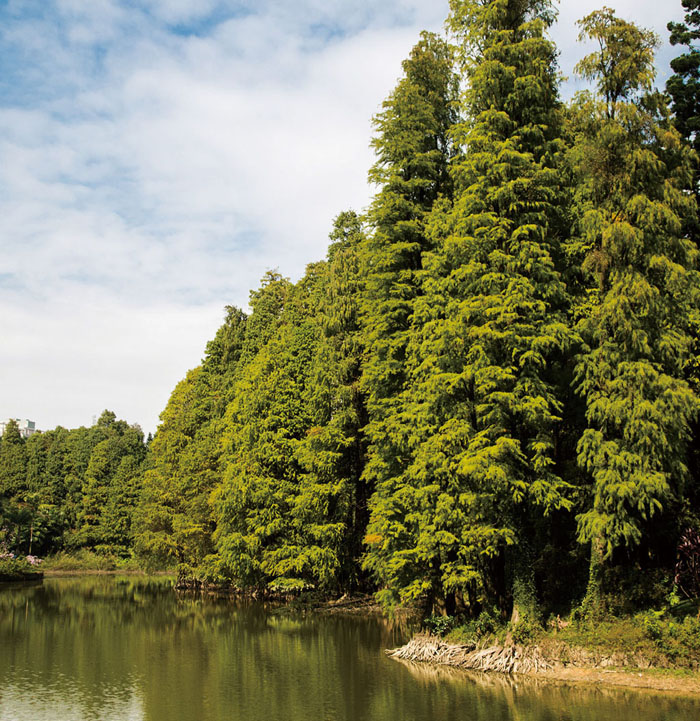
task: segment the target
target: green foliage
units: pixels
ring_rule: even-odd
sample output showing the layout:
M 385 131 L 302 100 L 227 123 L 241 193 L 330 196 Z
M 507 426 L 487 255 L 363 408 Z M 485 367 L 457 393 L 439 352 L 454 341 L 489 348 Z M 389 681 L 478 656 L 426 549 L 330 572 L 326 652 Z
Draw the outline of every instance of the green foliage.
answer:
M 449 633 L 448 638 L 451 642 L 458 643 L 472 644 L 487 638 L 492 637 L 505 635 L 504 625 L 497 608 L 482 610 L 478 616 L 465 623 L 455 627 Z
M 10 558 L 0 557 L 0 581 L 27 580 L 40 577 L 40 572 L 36 567 L 32 565 L 24 558 Z
M 697 248 L 683 234 L 685 220 L 695 217 L 695 202 L 685 191 L 693 174 L 689 155 L 669 121 L 662 97 L 643 93 L 652 80 L 652 35 L 616 18 L 607 10 L 586 18 L 583 31 L 600 42 L 601 52 L 581 62 L 589 77 L 597 78 L 600 96 L 581 95 L 573 105 L 572 124 L 574 143 L 570 155 L 577 182 L 573 212 L 576 235 L 568 249 L 578 255 L 587 287 L 596 289 L 596 300 L 576 326 L 586 343 L 577 365 L 578 390 L 586 400 L 587 425 L 578 442 L 578 462 L 593 480 L 592 502 L 579 517 L 579 540 L 592 543 L 590 596 L 602 593 L 598 569 L 620 546 L 635 547 L 643 542 L 651 519 L 670 509 L 687 481 L 686 450 L 699 401 L 684 376 L 691 343 L 690 330 L 698 299 Z M 624 62 L 616 62 L 624 44 Z
M 679 616 L 670 614 L 665 608 L 657 611 L 651 610 L 622 617 L 590 620 L 578 618 L 575 622 L 551 635 L 558 641 L 608 654 L 616 652 L 646 659 L 648 663 L 663 667 L 671 665 L 678 668 L 698 669 L 700 654 L 700 618 L 693 614 Z
M 553 45 L 542 35 L 551 16 L 547 3 L 501 3 L 453 2 L 450 20 L 469 82 L 462 99 L 462 119 L 450 131 L 454 140 L 468 151 L 453 161 L 454 204 L 436 203 L 426 234 L 433 241 L 423 259 L 422 294 L 416 297 L 409 359 L 410 389 L 394 414 L 396 427 L 393 458 L 406 458 L 403 471 L 385 460 L 387 480 L 377 487 L 368 536 L 368 565 L 387 587 L 386 600 L 411 601 L 439 598 L 453 604 L 455 595 L 471 593 L 477 600 L 491 593 L 484 572 L 526 533 L 528 515 L 568 506 L 567 486 L 553 469 L 554 434 L 562 412 L 552 368 L 573 342 L 565 321 L 566 294 L 556 266 L 559 219 L 556 203 L 562 182 L 556 170 L 559 120 Z
M 359 386 L 364 345 L 360 319 L 360 301 L 364 287 L 361 262 L 361 249 L 365 238 L 361 220 L 354 212 L 344 212 L 336 219 L 328 253 L 328 262 L 319 277 L 316 318 L 320 326 L 319 341 L 312 359 L 306 401 L 312 423 L 296 452 L 302 471 L 299 492 L 292 514 L 305 531 L 305 545 L 318 556 L 322 547 L 329 559 L 322 573 L 317 573 L 314 585 L 321 589 L 353 590 L 363 583 L 358 565 L 367 519 L 367 485 L 362 478 L 366 445 L 362 429 L 367 421 L 365 398 Z
M 105 545 L 125 555 L 132 544 L 131 517 L 138 495 L 140 483 L 139 470 L 145 455 L 143 434 L 137 426 L 130 427 L 124 421 L 115 421 L 114 415 L 105 412 L 98 422 L 97 428 L 102 431 L 104 438 L 93 448 L 85 475 L 81 506 L 78 516 L 79 526 L 71 544 L 95 548 L 100 545 Z
M 323 581 L 335 572 L 335 560 L 322 543 L 309 547 L 303 542 L 304 529 L 293 513 L 299 494 L 302 472 L 295 454 L 311 423 L 305 400 L 318 333 L 313 313 L 317 274 L 309 272 L 304 282 L 294 289 L 287 284 L 285 304 L 278 307 L 275 332 L 246 367 L 246 373 L 236 385 L 235 395 L 226 412 L 223 440 L 224 450 L 223 482 L 214 495 L 217 524 L 215 535 L 218 552 L 230 578 L 239 586 L 283 591 L 311 586 L 316 576 Z M 267 303 L 267 293 L 279 298 L 281 279 L 265 286 L 258 298 L 259 303 Z
M 576 634 L 617 615 L 661 605 L 673 587 L 692 596 L 697 581 L 695 551 L 680 544 L 682 531 L 700 520 L 700 455 L 697 451 L 700 331 L 695 158 L 689 144 L 697 143 L 698 3 L 684 0 L 686 23 L 671 25 L 672 42 L 686 46 L 669 84 L 675 119 L 661 94 L 652 91 L 655 36 L 603 8 L 580 21 L 581 37 L 598 43 L 577 69 L 596 86 L 564 106 L 558 98 L 557 51 L 547 34 L 556 14 L 551 0 L 450 0 L 449 41 L 424 32 L 404 63 L 402 76 L 374 119 L 376 161 L 368 174 L 377 191 L 365 217 L 342 212 L 334 222 L 326 260 L 310 265 L 298 283 L 270 270 L 250 295 L 249 314 L 230 306 L 201 363 L 174 388 L 152 441 L 107 410 L 92 428 L 56 429 L 24 440 L 11 422 L 0 444 L 0 542 L 20 554 L 72 551 L 53 560 L 57 567 L 133 563 L 177 569 L 182 582 L 227 583 L 248 591 L 289 595 L 310 591 L 319 596 L 373 589 L 383 606 L 418 605 L 434 631 L 444 633 L 457 617 L 467 622 L 450 633 L 473 639 L 491 635 L 525 644 L 540 636 L 541 609 L 559 614 L 578 604 Z M 620 638 L 677 658 L 689 658 L 693 622 L 648 615 L 616 626 Z
M 70 430 L 59 427 L 51 431 L 36 433 L 26 440 L 20 436 L 16 424 L 9 423 L 0 450 L 0 540 L 16 553 L 41 555 L 68 547 L 72 548 L 106 546 L 116 553 L 127 555 L 132 542 L 131 517 L 140 489 L 140 466 L 145 456 L 146 450 L 140 429 L 116 418 L 114 413 L 105 410 L 95 426 Z
M 168 568 L 177 562 L 193 569 L 203 568 L 205 561 L 214 551 L 213 533 L 215 526 L 210 497 L 220 482 L 221 435 L 223 427 L 223 417 L 229 402 L 246 347 L 248 326 L 248 317 L 236 307 L 227 306 L 225 320 L 214 339 L 208 343 L 202 365 L 192 371 L 176 386 L 161 417 L 161 423 L 150 445 L 143 473 L 143 487 L 134 516 L 135 535 L 134 549 L 141 562 L 149 568 Z M 265 332 L 259 319 L 254 324 L 256 338 Z
M 671 98 L 675 126 L 683 137 L 690 142 L 696 151 L 700 150 L 700 137 L 697 132 L 700 128 L 700 51 L 696 44 L 700 36 L 700 2 L 696 0 L 682 0 L 681 4 L 685 11 L 685 23 L 668 23 L 671 44 L 685 46 L 686 51 L 671 61 L 671 67 L 675 73 L 667 80 L 666 89 Z
M 42 569 L 59 572 L 104 571 L 112 571 L 116 569 L 119 560 L 104 549 L 100 552 L 84 548 L 80 548 L 69 552 L 63 551 L 47 556 L 42 565 Z
M 451 616 L 441 615 L 432 615 L 423 620 L 424 627 L 432 634 L 440 636 L 444 636 L 454 629 L 455 623 L 455 618 Z
M 543 628 L 539 622 L 531 618 L 526 618 L 521 620 L 510 628 L 510 635 L 514 643 L 520 645 L 530 645 L 536 643 L 538 639 L 542 636 Z
M 10 420 L 6 426 L 0 446 L 0 495 L 8 498 L 20 494 L 26 482 L 27 470 L 27 460 L 26 443 L 20 434 L 16 421 Z
M 369 213 L 371 229 L 364 252 L 367 275 L 363 320 L 367 347 L 361 385 L 367 396 L 368 424 L 365 429 L 369 443 L 364 478 L 374 491 L 369 504 L 371 515 L 365 540 L 368 546 L 364 566 L 383 587 L 379 597 L 388 605 L 431 593 L 431 583 L 425 579 L 425 555 L 415 550 L 412 536 L 409 503 L 404 475 L 410 460 L 415 415 L 410 405 L 410 347 L 415 336 L 415 306 L 422 293 L 421 274 L 425 255 L 434 242 L 427 230 L 428 215 L 438 198 L 452 195 L 452 178 L 447 169 L 454 153 L 451 130 L 456 120 L 457 80 L 453 70 L 452 49 L 441 39 L 425 32 L 403 65 L 404 75 L 374 121 L 377 134 L 373 143 L 378 160 L 369 177 L 380 186 Z
M 610 8 L 605 7 L 591 13 L 578 22 L 580 29 L 579 40 L 595 40 L 601 49 L 584 57 L 576 66 L 576 72 L 585 78 L 596 82 L 598 91 L 605 101 L 608 118 L 615 118 L 617 103 L 635 99 L 641 92 L 651 90 L 655 76 L 654 63 L 654 52 L 659 43 L 659 38 L 651 31 L 642 29 L 617 17 Z

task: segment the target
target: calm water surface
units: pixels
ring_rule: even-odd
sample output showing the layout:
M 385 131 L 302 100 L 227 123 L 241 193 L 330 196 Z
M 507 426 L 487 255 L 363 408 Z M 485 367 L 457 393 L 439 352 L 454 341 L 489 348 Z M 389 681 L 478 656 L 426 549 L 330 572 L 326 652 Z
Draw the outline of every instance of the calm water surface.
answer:
M 176 596 L 168 579 L 93 577 L 45 580 L 42 586 L 0 587 L 0 721 L 71 721 L 75 720 L 138 721 L 450 721 L 699 721 L 700 703 L 641 692 L 601 690 L 545 684 L 518 683 L 497 675 L 483 676 L 402 663 L 384 657 L 383 649 L 403 642 L 407 631 L 379 619 L 301 615 L 275 612 L 263 606 Z

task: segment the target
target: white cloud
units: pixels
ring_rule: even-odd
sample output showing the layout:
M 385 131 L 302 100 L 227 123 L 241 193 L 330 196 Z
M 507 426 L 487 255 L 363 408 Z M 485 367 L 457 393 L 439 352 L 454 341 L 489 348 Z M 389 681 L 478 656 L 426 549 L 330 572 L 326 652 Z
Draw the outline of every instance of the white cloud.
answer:
M 46 304 L 35 304 L 29 301 L 24 305 L 4 307 L 2 325 L 4 342 L 0 348 L 0 364 L 3 374 L 3 410 L 8 417 L 30 417 L 43 429 L 62 425 L 69 427 L 88 425 L 106 407 L 130 422 L 139 422 L 146 432 L 152 431 L 172 389 L 187 369 L 199 364 L 206 341 L 212 337 L 224 317 L 220 306 L 178 307 L 171 304 L 142 307 L 114 302 L 103 294 L 74 289 L 73 294 Z

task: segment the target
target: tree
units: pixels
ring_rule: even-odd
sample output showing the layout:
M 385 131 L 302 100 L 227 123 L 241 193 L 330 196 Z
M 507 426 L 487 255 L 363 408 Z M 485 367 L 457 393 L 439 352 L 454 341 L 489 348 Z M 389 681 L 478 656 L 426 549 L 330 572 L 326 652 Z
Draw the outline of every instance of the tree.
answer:
M 0 446 L 0 494 L 10 498 L 19 494 L 26 489 L 27 477 L 27 462 L 26 441 L 21 435 L 16 420 L 10 419 L 6 425 Z
M 534 579 L 529 544 L 533 542 L 533 517 L 567 505 L 566 486 L 553 468 L 555 435 L 561 407 L 551 369 L 572 340 L 563 318 L 567 297 L 557 266 L 561 225 L 557 207 L 562 181 L 557 171 L 560 121 L 554 45 L 543 36 L 553 16 L 549 2 L 496 2 L 472 0 L 452 2 L 449 24 L 461 46 L 461 57 L 469 83 L 462 100 L 464 120 L 453 129 L 462 151 L 454 163 L 455 196 L 453 209 L 438 207 L 432 218 L 434 235 L 443 238 L 426 260 L 425 295 L 417 300 L 413 408 L 404 420 L 413 430 L 413 459 L 396 491 L 382 499 L 383 513 L 376 513 L 370 526 L 371 539 L 385 555 L 383 562 L 392 592 L 400 598 L 444 599 L 448 611 L 455 606 L 455 596 L 470 596 L 474 606 L 492 590 L 504 606 L 507 599 L 496 591 L 499 581 L 488 578 L 494 558 L 509 560 L 514 616 L 535 614 Z
M 129 426 L 125 421 L 117 420 L 115 414 L 105 410 L 99 419 L 96 428 L 105 436 L 92 449 L 83 484 L 75 541 L 83 546 L 127 555 L 131 544 L 131 518 L 136 498 L 136 489 L 140 482 L 139 467 L 145 456 L 146 450 L 141 429 L 137 426 Z
M 433 34 L 424 33 L 403 64 L 404 75 L 373 122 L 378 133 L 372 143 L 378 158 L 368 177 L 380 187 L 368 214 L 370 229 L 364 252 L 367 280 L 365 287 L 363 321 L 366 351 L 361 384 L 366 395 L 369 422 L 365 430 L 369 445 L 364 477 L 367 483 L 376 488 L 371 500 L 372 519 L 367 537 L 368 547 L 365 566 L 386 588 L 382 596 L 388 604 L 395 599 L 394 586 L 389 568 L 399 547 L 391 536 L 383 531 L 390 505 L 399 491 L 408 459 L 407 438 L 410 428 L 402 414 L 409 376 L 407 352 L 413 333 L 413 317 L 416 300 L 422 292 L 420 276 L 425 253 L 432 247 L 432 239 L 426 231 L 427 218 L 437 200 L 451 195 L 453 187 L 448 164 L 454 152 L 450 131 L 456 120 L 457 79 L 453 69 L 453 53 L 449 45 Z
M 354 590 L 362 581 L 359 567 L 365 528 L 367 523 L 369 486 L 362 478 L 366 449 L 363 428 L 367 421 L 364 395 L 360 388 L 364 345 L 360 314 L 360 306 L 364 282 L 362 275 L 361 251 L 364 240 L 362 221 L 355 212 L 344 212 L 335 221 L 325 267 L 319 281 L 316 316 L 320 327 L 320 337 L 315 355 L 311 362 L 311 371 L 306 398 L 311 424 L 296 451 L 303 472 L 291 516 L 300 524 L 305 552 L 327 560 L 315 573 L 314 583 L 319 587 L 337 592 Z
M 700 0 L 680 0 L 685 12 L 685 23 L 670 22 L 668 26 L 671 44 L 685 46 L 688 50 L 671 61 L 671 67 L 675 73 L 667 80 L 666 89 L 671 98 L 671 108 L 674 114 L 674 123 L 679 132 L 692 146 L 696 151 L 700 151 L 700 83 L 700 49 L 693 44 L 700 39 Z
M 582 77 L 596 82 L 599 95 L 603 98 L 606 115 L 610 119 L 615 119 L 618 103 L 627 99 L 641 90 L 650 91 L 655 76 L 654 65 L 654 52 L 660 41 L 654 32 L 642 29 L 615 16 L 613 10 L 606 7 L 584 17 L 578 24 L 581 29 L 579 40 L 591 39 L 597 41 L 600 50 L 588 55 L 578 63 L 576 70 Z
M 232 397 L 245 343 L 247 318 L 243 311 L 227 305 L 225 320 L 212 341 L 208 342 L 202 365 L 191 371 L 175 388 L 161 417 L 161 423 L 151 444 L 135 521 L 135 546 L 138 554 L 148 565 L 161 566 L 176 562 L 183 577 L 198 578 L 207 575 L 205 560 L 214 553 L 213 533 L 215 528 L 214 511 L 210 502 L 211 493 L 221 484 L 220 445 L 224 413 Z
M 305 396 L 318 339 L 318 328 L 315 318 L 315 289 L 320 269 L 310 265 L 304 278 L 295 286 L 278 277 L 267 276 L 260 291 L 252 295 L 253 312 L 247 326 L 256 333 L 245 345 L 249 359 L 235 389 L 224 420 L 222 468 L 224 481 L 214 494 L 216 529 L 214 536 L 218 553 L 219 573 L 241 587 L 258 590 L 293 591 L 308 587 L 334 571 L 332 549 L 305 544 L 301 518 L 294 511 L 303 472 L 295 454 L 311 423 Z
M 422 267 L 422 257 L 431 244 L 425 232 L 425 220 L 439 195 L 450 195 L 452 185 L 448 165 L 453 152 L 449 132 L 456 119 L 457 80 L 452 67 L 452 51 L 445 41 L 430 33 L 423 33 L 420 40 L 403 63 L 404 75 L 373 121 L 377 134 L 372 142 L 378 160 L 369 172 L 369 180 L 380 187 L 367 216 L 373 231 L 367 237 L 365 255 L 367 279 L 365 292 L 364 321 L 367 349 L 367 360 L 363 373 L 363 386 L 367 389 L 371 420 L 369 431 L 378 464 L 390 463 L 391 443 L 382 427 L 386 418 L 390 422 L 398 396 L 404 387 L 406 351 L 410 335 L 414 299 L 420 292 L 418 273 Z
M 595 301 L 577 326 L 587 344 L 577 366 L 579 389 L 586 401 L 587 426 L 578 444 L 578 462 L 590 475 L 594 486 L 590 506 L 579 517 L 579 539 L 591 545 L 591 571 L 587 601 L 595 611 L 601 607 L 601 566 L 620 546 L 635 548 L 650 531 L 648 523 L 680 494 L 686 473 L 685 458 L 691 423 L 698 410 L 698 400 L 683 376 L 690 343 L 689 327 L 698 299 L 697 248 L 682 234 L 686 219 L 694 217 L 694 199 L 684 192 L 692 176 L 690 157 L 672 126 L 662 96 L 647 91 L 653 79 L 653 35 L 621 20 L 606 8 L 581 20 L 582 36 L 597 38 L 602 51 L 581 61 L 580 70 L 597 83 L 598 95 L 580 95 L 575 108 L 576 143 L 572 154 L 579 181 L 575 209 L 577 234 L 572 241 Z M 612 65 L 598 58 L 624 58 L 625 62 Z
M 30 533 L 31 515 L 24 502 L 27 490 L 27 463 L 26 440 L 21 436 L 17 422 L 11 419 L 7 422 L 0 446 L 0 514 L 0 540 L 4 541 L 10 549 L 20 552 L 27 551 L 23 542 L 25 537 Z

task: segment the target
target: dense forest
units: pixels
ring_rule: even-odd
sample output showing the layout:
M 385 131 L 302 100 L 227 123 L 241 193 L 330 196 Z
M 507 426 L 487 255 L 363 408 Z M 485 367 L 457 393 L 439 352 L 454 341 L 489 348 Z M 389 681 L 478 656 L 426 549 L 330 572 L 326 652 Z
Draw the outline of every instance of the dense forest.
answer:
M 424 32 L 404 63 L 402 76 L 374 119 L 376 161 L 368 175 L 377 192 L 364 215 L 345 210 L 335 219 L 325 260 L 310 264 L 298 283 L 269 271 L 251 296 L 248 312 L 231 306 L 199 365 L 173 389 L 153 441 L 145 445 L 141 431 L 106 412 L 93 428 L 48 431 L 24 441 L 11 425 L 0 442 L 0 543 L 19 553 L 85 548 L 136 558 L 147 568 L 177 566 L 181 578 L 264 593 L 373 591 L 387 609 L 410 604 L 432 612 L 473 616 L 493 607 L 516 623 L 578 608 L 590 613 L 654 607 L 671 593 L 700 596 L 700 287 L 697 208 L 700 113 L 700 1 L 682 0 L 686 23 L 669 23 L 671 41 L 679 49 L 665 93 L 655 89 L 654 54 L 660 38 L 602 8 L 579 21 L 580 37 L 598 48 L 576 67 L 591 88 L 563 103 L 555 46 L 547 33 L 556 16 L 550 0 L 451 0 L 446 38 Z
M 71 430 L 60 427 L 47 432 L 38 432 L 26 439 L 22 437 L 15 420 L 8 423 L 0 443 L 0 551 L 39 556 L 60 550 L 74 551 L 81 548 L 88 548 L 109 554 L 128 555 L 133 544 L 132 516 L 141 492 L 141 469 L 148 453 L 140 427 L 116 419 L 115 413 L 104 411 L 95 425 Z

